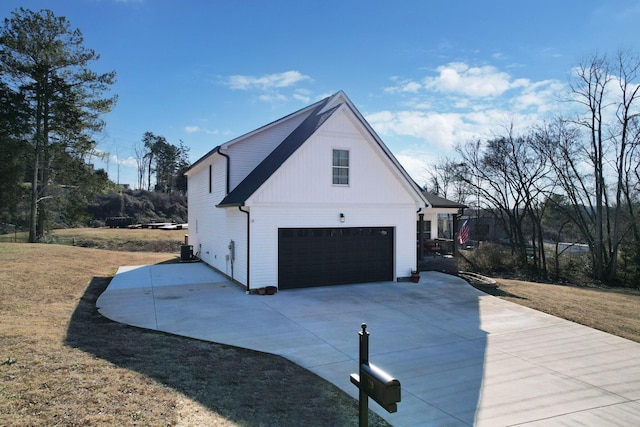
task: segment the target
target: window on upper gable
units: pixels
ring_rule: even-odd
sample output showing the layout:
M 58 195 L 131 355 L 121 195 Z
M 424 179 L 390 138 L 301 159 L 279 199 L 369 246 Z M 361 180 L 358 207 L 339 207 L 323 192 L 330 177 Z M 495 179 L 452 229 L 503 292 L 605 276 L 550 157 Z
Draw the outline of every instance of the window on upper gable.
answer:
M 208 180 L 209 188 L 209 193 L 212 193 L 213 180 L 212 171 L 212 165 L 209 165 L 209 182 Z
M 332 171 L 333 180 L 332 181 L 334 185 L 349 185 L 349 151 L 347 150 L 333 149 L 333 173 Z

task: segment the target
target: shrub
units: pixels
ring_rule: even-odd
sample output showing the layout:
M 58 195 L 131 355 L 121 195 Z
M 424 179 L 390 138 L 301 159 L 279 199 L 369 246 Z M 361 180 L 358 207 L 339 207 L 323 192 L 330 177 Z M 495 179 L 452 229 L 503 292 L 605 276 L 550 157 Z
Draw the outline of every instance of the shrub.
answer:
M 513 271 L 517 265 L 516 258 L 509 247 L 491 243 L 483 243 L 480 247 L 474 250 L 460 250 L 461 257 L 459 264 L 460 270 L 474 271 L 480 273 L 491 273 L 509 271 Z
M 640 288 L 640 242 L 634 241 L 622 247 L 620 259 L 621 259 L 620 274 L 622 281 L 630 287 Z

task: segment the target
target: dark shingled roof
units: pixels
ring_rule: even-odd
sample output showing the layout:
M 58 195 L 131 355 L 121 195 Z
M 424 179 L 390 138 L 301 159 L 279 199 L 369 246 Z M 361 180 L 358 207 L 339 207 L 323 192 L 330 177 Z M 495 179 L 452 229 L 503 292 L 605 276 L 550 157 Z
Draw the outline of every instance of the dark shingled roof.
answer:
M 318 101 L 314 104 L 309 105 L 299 110 L 260 127 L 248 133 L 238 137 L 233 140 L 229 141 L 223 145 L 227 144 L 227 143 L 242 139 L 251 134 L 257 133 L 271 126 L 276 123 L 280 122 L 298 114 L 303 111 L 307 109 L 311 109 L 318 105 L 326 101 L 328 98 Z M 188 169 L 186 175 L 191 170 L 204 161 L 211 155 L 216 152 L 219 152 L 222 146 L 218 145 L 203 156 L 191 165 Z
M 326 111 L 321 114 L 320 113 L 332 97 L 323 100 L 300 125 L 295 129 L 239 184 L 217 205 L 219 207 L 242 206 L 251 195 L 298 149 L 333 113 L 341 104 Z
M 429 203 L 433 208 L 467 208 L 467 206 L 463 204 L 449 200 L 439 196 L 430 193 L 425 191 L 421 191 Z

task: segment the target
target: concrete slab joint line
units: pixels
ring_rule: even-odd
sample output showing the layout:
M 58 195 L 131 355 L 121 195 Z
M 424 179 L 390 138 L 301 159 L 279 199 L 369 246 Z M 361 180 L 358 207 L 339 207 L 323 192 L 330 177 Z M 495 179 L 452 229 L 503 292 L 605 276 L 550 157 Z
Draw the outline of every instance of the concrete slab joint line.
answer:
M 517 425 L 640 425 L 640 344 L 567 321 L 484 294 L 457 277 L 435 272 L 422 272 L 420 283 L 388 282 L 286 290 L 271 296 L 249 295 L 203 264 L 169 264 L 148 266 L 121 267 L 97 303 L 100 313 L 112 320 L 136 326 L 280 355 L 332 382 L 357 400 L 357 390 L 349 380 L 350 374 L 357 371 L 358 349 L 358 332 L 362 323 L 367 323 L 370 334 L 370 361 L 400 380 L 403 396 L 396 413 L 390 414 L 371 401 L 369 407 L 395 426 L 460 425 L 498 426 Z
M 151 295 L 153 300 L 153 304 L 155 323 L 155 329 L 158 329 L 158 322 L 157 307 L 156 303 L 155 292 L 153 284 L 153 278 L 151 269 L 148 269 L 149 277 L 149 281 L 151 289 Z

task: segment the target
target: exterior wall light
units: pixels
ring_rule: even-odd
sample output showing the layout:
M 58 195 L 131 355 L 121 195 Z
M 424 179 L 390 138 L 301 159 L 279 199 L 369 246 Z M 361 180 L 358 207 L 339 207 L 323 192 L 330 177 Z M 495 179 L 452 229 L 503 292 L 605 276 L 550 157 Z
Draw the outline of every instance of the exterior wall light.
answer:
M 343 213 L 340 213 L 339 218 L 341 223 L 344 223 L 345 221 L 345 217 Z

